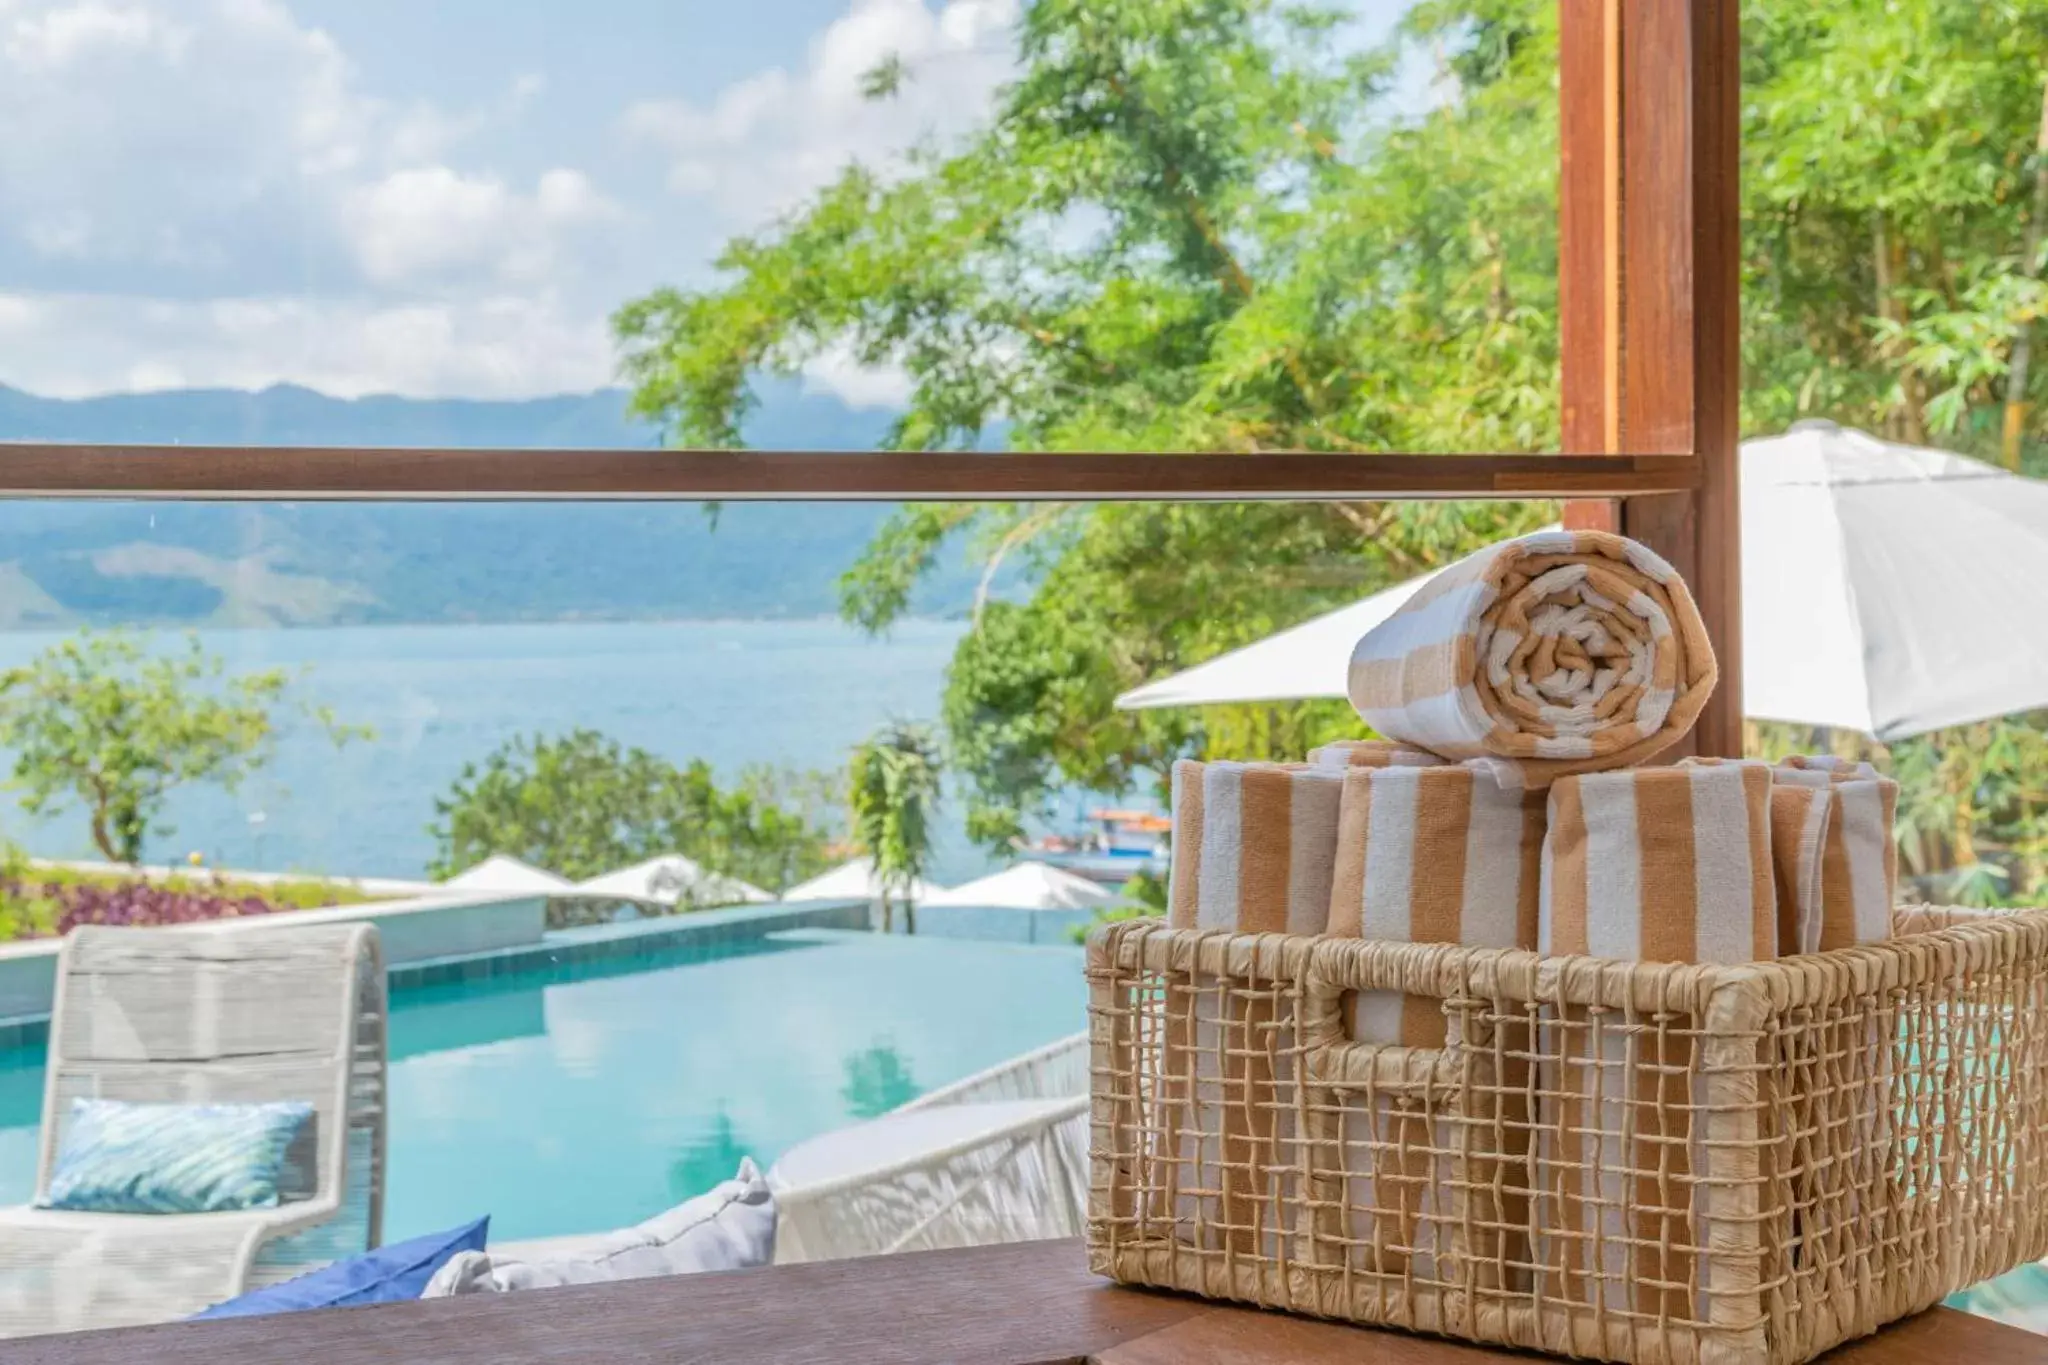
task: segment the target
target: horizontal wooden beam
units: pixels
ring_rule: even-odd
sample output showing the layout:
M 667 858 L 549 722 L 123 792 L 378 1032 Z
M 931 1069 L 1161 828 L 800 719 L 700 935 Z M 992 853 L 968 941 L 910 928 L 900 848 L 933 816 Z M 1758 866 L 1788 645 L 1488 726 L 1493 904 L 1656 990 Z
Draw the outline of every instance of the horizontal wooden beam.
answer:
M 0 497 L 131 498 L 213 500 L 955 500 L 1266 500 L 1618 496 L 1689 489 L 1697 483 L 1697 464 L 1690 456 L 1566 455 L 980 453 L 221 447 L 0 443 Z

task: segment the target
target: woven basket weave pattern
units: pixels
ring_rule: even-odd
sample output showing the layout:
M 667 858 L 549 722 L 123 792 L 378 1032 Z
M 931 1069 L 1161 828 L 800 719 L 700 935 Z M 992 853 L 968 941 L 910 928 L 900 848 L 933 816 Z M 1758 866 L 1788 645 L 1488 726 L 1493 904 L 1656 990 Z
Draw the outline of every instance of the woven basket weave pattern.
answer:
M 1093 1127 L 1089 1244 L 1094 1269 L 1117 1279 L 1322 1316 L 1640 1365 L 1804 1360 L 2048 1251 L 2048 911 L 1990 912 L 1903 910 L 1894 939 L 1872 946 L 1739 967 L 1642 964 L 1438 945 L 1175 930 L 1142 920 L 1106 926 L 1090 940 Z M 1442 1002 L 1450 1043 L 1443 1050 L 1356 1044 L 1345 1035 L 1346 999 L 1359 990 L 1394 990 Z

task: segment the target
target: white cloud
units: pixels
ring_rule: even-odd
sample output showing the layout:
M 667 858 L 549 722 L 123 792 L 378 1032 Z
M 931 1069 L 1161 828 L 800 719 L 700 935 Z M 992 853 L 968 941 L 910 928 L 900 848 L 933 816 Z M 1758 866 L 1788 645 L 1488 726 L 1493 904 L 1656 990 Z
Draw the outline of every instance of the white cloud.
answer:
M 706 198 L 726 224 L 748 229 L 792 207 L 854 160 L 885 168 L 921 139 L 955 136 L 984 119 L 993 90 L 1014 72 L 1013 28 L 1019 13 L 1018 0 L 940 0 L 936 11 L 921 0 L 853 0 L 848 12 L 815 39 L 802 71 L 772 68 L 729 86 L 707 107 L 680 100 L 645 101 L 628 108 L 623 124 L 630 134 L 659 146 L 668 155 L 670 187 L 680 195 Z M 865 76 L 893 56 L 903 61 L 908 77 L 896 97 L 871 101 L 860 90 Z
M 613 378 L 613 352 L 602 313 L 577 309 L 545 290 L 426 302 L 275 296 L 183 301 L 112 295 L 0 295 L 0 355 L 6 356 L 5 382 L 51 396 L 184 387 L 260 388 L 275 383 L 302 384 L 341 396 L 396 392 L 418 396 L 515 397 L 595 389 Z
M 612 115 L 634 137 L 523 155 L 505 150 L 540 101 L 558 98 L 540 70 L 504 69 L 491 96 L 472 102 L 437 101 L 381 88 L 331 33 L 301 19 L 288 0 L 0 0 L 0 378 L 0 382 L 65 396 L 125 388 L 298 382 L 340 393 L 502 396 L 591 387 L 616 378 L 606 316 L 621 300 L 664 280 L 699 280 L 721 240 L 799 202 L 853 159 L 887 168 L 920 139 L 955 137 L 985 116 L 991 91 L 1013 73 L 1018 0 L 845 0 L 842 16 L 819 32 L 802 62 L 741 78 L 707 101 L 648 100 Z M 806 383 L 861 407 L 897 406 L 909 390 L 900 371 L 862 367 L 841 355 L 811 366 Z M 876 102 L 861 95 L 863 76 L 894 55 L 909 75 L 897 97 Z M 641 163 L 640 184 L 597 179 L 622 154 Z
M 803 366 L 803 387 L 806 392 L 830 394 L 855 410 L 902 410 L 908 406 L 914 392 L 915 382 L 908 372 L 897 366 L 872 366 L 862 364 L 847 348 L 837 347 Z
M 58 71 L 95 58 L 157 48 L 174 58 L 181 54 L 187 34 L 139 6 L 117 6 L 87 0 L 24 17 L 15 22 L 0 49 L 11 62 L 26 70 Z
M 617 217 L 621 211 L 579 171 L 559 168 L 544 172 L 530 195 L 515 191 L 494 176 L 461 174 L 444 165 L 402 170 L 350 192 L 343 207 L 352 251 L 368 279 L 386 285 L 443 274 L 481 274 L 509 281 L 543 282 L 559 274 L 564 241 L 579 227 Z
M 462 148 L 481 131 L 514 122 L 546 88 L 537 73 L 506 72 L 502 97 L 468 109 L 381 96 L 328 32 L 300 22 L 280 0 L 0 0 L 0 266 L 0 322 L 0 382 L 58 394 L 196 384 L 250 387 L 287 380 L 350 394 L 370 391 L 491 396 L 594 387 L 613 377 L 605 314 L 613 300 L 576 287 L 622 211 L 582 170 L 560 166 L 519 181 L 462 164 Z

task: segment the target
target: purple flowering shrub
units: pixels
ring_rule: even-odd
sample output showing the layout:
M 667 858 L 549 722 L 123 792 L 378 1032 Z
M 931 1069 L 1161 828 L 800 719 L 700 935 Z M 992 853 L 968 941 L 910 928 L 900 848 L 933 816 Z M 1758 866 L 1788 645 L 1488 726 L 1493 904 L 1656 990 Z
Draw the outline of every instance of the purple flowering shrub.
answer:
M 36 886 L 13 878 L 0 879 L 0 901 L 33 909 L 25 936 L 32 937 L 48 932 L 60 936 L 83 924 L 144 927 L 192 923 L 272 913 L 293 907 L 280 905 L 253 894 L 230 894 L 221 882 L 209 888 L 176 883 L 165 884 L 142 881 L 45 881 Z

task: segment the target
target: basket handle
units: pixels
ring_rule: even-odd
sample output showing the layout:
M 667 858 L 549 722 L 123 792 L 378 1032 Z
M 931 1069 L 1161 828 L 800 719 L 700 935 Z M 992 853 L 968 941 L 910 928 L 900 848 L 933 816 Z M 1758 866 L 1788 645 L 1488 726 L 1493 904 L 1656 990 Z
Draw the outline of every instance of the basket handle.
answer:
M 1452 1100 L 1465 1080 L 1466 1063 L 1454 1050 L 1345 1040 L 1312 1044 L 1304 1051 L 1303 1066 L 1308 1083 L 1334 1089 L 1360 1091 L 1418 1103 L 1427 1109 Z
M 1430 1107 L 1454 1094 L 1465 1078 L 1466 1060 L 1453 1049 L 1351 1040 L 1346 1024 L 1346 1000 L 1357 991 L 1384 991 L 1442 999 L 1442 990 L 1416 990 L 1417 983 L 1434 984 L 1440 973 L 1430 970 L 1443 946 L 1334 938 L 1317 943 L 1303 970 L 1300 1016 L 1305 1048 L 1304 1067 L 1311 1083 L 1419 1101 Z

